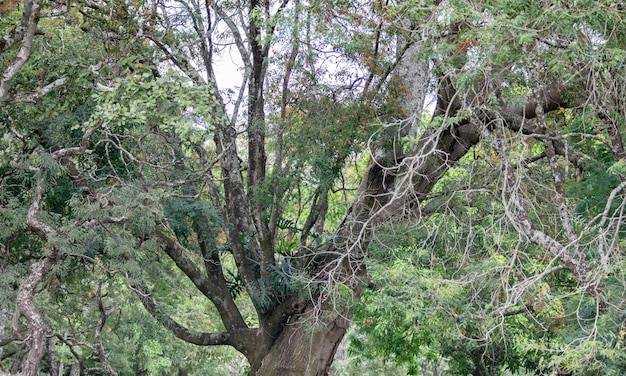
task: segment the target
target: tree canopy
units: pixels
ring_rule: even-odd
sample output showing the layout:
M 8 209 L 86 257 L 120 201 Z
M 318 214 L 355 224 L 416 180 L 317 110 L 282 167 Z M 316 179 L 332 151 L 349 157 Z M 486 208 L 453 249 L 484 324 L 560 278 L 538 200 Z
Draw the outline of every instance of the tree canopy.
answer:
M 625 126 L 626 9 L 618 1 L 310 1 L 7 0 L 0 4 L 0 282 L 0 372 L 25 374 L 189 374 L 328 375 L 339 344 L 350 327 L 348 356 L 356 359 L 385 357 L 409 374 L 434 374 L 445 368 L 455 374 L 492 375 L 503 373 L 622 374 L 625 368 L 624 204 L 626 165 L 622 136 Z M 341 365 L 346 373 L 365 372 L 357 362 Z

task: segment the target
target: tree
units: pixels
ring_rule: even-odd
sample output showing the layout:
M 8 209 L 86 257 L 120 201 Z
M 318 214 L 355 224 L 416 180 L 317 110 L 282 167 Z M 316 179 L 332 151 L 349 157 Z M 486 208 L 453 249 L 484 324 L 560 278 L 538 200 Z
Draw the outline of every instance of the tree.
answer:
M 376 253 L 370 271 L 379 290 L 367 293 L 356 319 L 360 327 L 353 341 L 353 351 L 368 355 L 385 354 L 415 373 L 430 362 L 442 362 L 456 373 L 493 374 L 525 368 L 534 372 L 569 374 L 619 374 L 623 372 L 622 339 L 623 316 L 621 312 L 623 281 L 614 267 L 624 263 L 619 248 L 607 247 L 604 226 L 612 222 L 611 244 L 622 242 L 619 208 L 623 205 L 621 177 L 614 169 L 620 165 L 621 132 L 615 128 L 620 121 L 603 122 L 600 107 L 621 108 L 614 100 L 620 95 L 605 89 L 599 102 L 597 83 L 605 88 L 623 79 L 622 73 L 612 72 L 604 85 L 596 73 L 611 71 L 610 57 L 623 47 L 622 38 L 599 33 L 580 41 L 580 34 L 565 36 L 559 33 L 593 23 L 589 17 L 596 17 L 611 25 L 622 21 L 617 7 L 605 3 L 606 16 L 580 4 L 576 10 L 504 3 L 499 13 L 490 7 L 490 14 L 507 15 L 505 23 L 515 30 L 530 11 L 536 13 L 526 35 L 510 35 L 521 42 L 519 55 L 511 54 L 513 46 L 507 43 L 485 43 L 491 25 L 501 34 L 504 29 L 497 19 L 480 26 L 481 37 L 474 39 L 475 33 L 462 47 L 470 46 L 474 54 L 484 53 L 478 46 L 499 46 L 492 54 L 470 55 L 475 60 L 464 68 L 477 68 L 474 78 L 464 77 L 471 90 L 464 99 L 460 94 L 458 106 L 478 95 L 475 84 L 488 85 L 490 79 L 500 80 L 494 70 L 505 59 L 519 57 L 522 62 L 504 66 L 505 83 L 483 109 L 497 104 L 504 89 L 512 93 L 531 92 L 532 86 L 561 78 L 567 83 L 571 109 L 561 108 L 550 114 L 538 112 L 537 121 L 522 120 L 523 127 L 514 126 L 514 118 L 497 108 L 492 112 L 480 112 L 489 125 L 480 142 L 443 177 L 423 201 L 420 220 L 407 229 L 393 228 Z M 521 65 L 525 66 L 516 88 L 509 73 Z M 583 53 L 578 43 L 600 49 L 599 55 Z M 564 74 L 563 66 L 576 66 L 572 74 Z M 559 25 L 557 34 L 554 30 L 540 25 Z M 476 107 L 469 105 L 467 111 L 476 116 Z M 527 117 L 534 109 L 534 105 L 523 110 Z M 583 83 L 574 78 L 581 75 L 587 77 Z M 494 64 L 485 69 L 486 60 Z M 380 273 L 381 261 L 387 265 Z M 452 120 L 463 122 L 463 116 Z
M 488 191 L 500 197 L 499 218 L 521 243 L 502 243 L 504 262 L 523 271 L 502 285 L 508 297 L 492 308 L 502 317 L 524 305 L 537 282 L 563 272 L 570 281 L 567 292 L 612 309 L 618 318 L 622 303 L 612 292 L 623 286 L 613 265 L 619 264 L 623 149 L 621 145 L 623 69 L 623 20 L 620 4 L 581 2 L 575 10 L 562 3 L 544 7 L 542 2 L 340 2 L 203 2 L 184 0 L 168 2 L 137 1 L 11 2 L 3 10 L 3 53 L 0 102 L 3 106 L 2 203 L 4 265 L 14 290 L 7 295 L 14 300 L 13 330 L 5 344 L 26 338 L 24 326 L 32 333 L 24 352 L 14 356 L 15 369 L 34 375 L 46 351 L 48 368 L 55 369 L 54 340 L 63 336 L 34 302 L 41 286 L 50 291 L 52 279 L 67 283 L 81 272 L 93 286 L 99 320 L 91 346 L 98 363 L 91 368 L 77 351 L 73 355 L 85 371 L 116 374 L 104 350 L 102 329 L 112 313 L 103 302 L 101 288 L 133 291 L 148 313 L 179 339 L 198 346 L 230 345 L 246 357 L 252 374 L 326 374 L 349 324 L 354 304 L 369 285 L 366 261 L 377 227 L 409 221 L 430 221 L 450 212 L 456 194 L 442 188 L 463 179 L 455 169 L 472 149 L 486 153 L 499 172 Z M 605 186 L 607 198 L 585 223 L 573 207 L 586 200 L 566 190 L 593 170 L 586 161 L 593 160 L 582 137 L 606 144 L 604 157 L 618 177 Z M 164 273 L 178 273 L 213 305 L 222 323 L 218 329 L 200 327 L 199 321 L 183 321 L 170 287 L 162 284 Z M 219 58 L 234 52 L 242 67 L 242 84 L 232 90 L 219 88 Z M 432 121 L 421 121 L 425 81 L 432 81 L 436 100 Z M 540 267 L 531 268 L 515 252 L 523 242 L 546 256 Z M 593 119 L 594 134 L 566 129 Z M 65 52 L 66 61 L 51 62 L 53 47 Z M 364 169 L 349 175 L 349 166 L 369 158 Z M 84 272 L 97 267 L 104 280 Z M 75 42 L 69 48 L 64 42 L 68 31 Z M 607 327 L 609 333 L 619 333 L 620 324 Z M 244 311 L 246 297 L 255 314 Z M 47 26 L 38 39 L 36 26 Z M 45 37 L 59 40 L 52 48 Z M 525 175 L 536 166 L 537 175 Z

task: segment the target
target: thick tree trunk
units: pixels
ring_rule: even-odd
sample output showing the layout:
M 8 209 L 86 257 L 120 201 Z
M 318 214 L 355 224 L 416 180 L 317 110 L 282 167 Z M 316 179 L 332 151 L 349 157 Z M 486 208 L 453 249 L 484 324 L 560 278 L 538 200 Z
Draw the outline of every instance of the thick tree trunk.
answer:
M 264 358 L 255 375 L 260 376 L 278 375 L 285 376 L 300 376 L 329 375 L 330 367 L 338 347 L 345 334 L 349 324 L 349 317 L 343 313 L 335 312 L 325 314 L 320 318 L 315 317 L 316 313 L 314 308 L 310 307 L 299 320 L 289 323 L 274 342 L 269 352 Z
M 326 302 L 320 307 L 309 305 L 304 312 L 286 325 L 273 343 L 269 351 L 254 374 L 258 376 L 272 375 L 305 376 L 330 375 L 330 368 L 338 348 L 349 326 L 351 313 L 349 308 L 342 308 Z M 389 150 L 377 150 L 377 154 L 390 161 L 372 161 L 357 194 L 356 200 L 337 233 L 345 242 L 329 245 L 338 254 L 343 254 L 336 261 L 329 251 L 330 268 L 324 267 L 314 279 L 323 278 L 328 273 L 338 273 L 337 280 L 341 280 L 352 289 L 353 298 L 358 299 L 364 288 L 364 278 L 366 273 L 362 261 L 366 256 L 373 229 L 377 221 L 371 219 L 392 196 L 387 190 L 387 183 L 394 179 L 385 180 L 386 171 L 379 166 L 388 164 L 393 167 L 397 162 L 392 156 L 398 157 L 400 153 L 393 147 Z M 400 68 L 401 74 L 397 78 L 404 94 L 400 100 L 404 108 L 406 117 L 412 119 L 403 127 L 388 136 L 397 143 L 399 137 L 414 135 L 419 123 L 428 85 L 429 69 L 427 64 L 415 64 L 418 46 L 412 46 L 401 60 Z M 318 249 L 317 253 L 324 253 Z

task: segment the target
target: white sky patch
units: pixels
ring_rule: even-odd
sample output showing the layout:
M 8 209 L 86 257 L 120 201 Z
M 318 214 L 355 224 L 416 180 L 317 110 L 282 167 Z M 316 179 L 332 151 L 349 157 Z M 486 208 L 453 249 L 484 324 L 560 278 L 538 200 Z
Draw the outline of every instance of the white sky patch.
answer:
M 244 69 L 243 63 L 236 49 L 232 46 L 225 49 L 220 55 L 216 57 L 213 67 L 215 72 L 215 78 L 219 89 L 224 90 L 229 89 L 234 90 L 238 90 L 243 81 Z

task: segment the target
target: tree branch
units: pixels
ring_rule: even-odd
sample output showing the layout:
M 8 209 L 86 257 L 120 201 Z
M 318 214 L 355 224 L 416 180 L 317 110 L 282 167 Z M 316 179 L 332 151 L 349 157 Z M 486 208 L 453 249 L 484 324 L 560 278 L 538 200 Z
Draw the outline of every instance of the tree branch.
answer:
M 412 151 L 398 163 L 387 161 L 378 162 L 375 154 L 369 165 L 354 203 L 339 230 L 340 238 L 347 243 L 347 255 L 337 256 L 351 263 L 350 258 L 356 259 L 365 252 L 374 227 L 382 223 L 421 215 L 420 203 L 444 174 L 462 158 L 481 139 L 481 128 L 493 127 L 494 121 L 499 120 L 512 129 L 522 130 L 529 118 L 536 116 L 537 98 L 542 98 L 545 110 L 553 111 L 564 105 L 559 86 L 550 85 L 538 94 L 527 97 L 527 103 L 518 107 L 503 107 L 499 111 L 476 109 L 474 117 L 463 119 L 453 126 L 432 128 L 420 137 Z M 553 242 L 537 233 L 532 225 L 525 227 L 533 241 L 540 241 L 549 246 L 553 254 L 560 254 L 560 244 Z M 571 269 L 577 269 L 577 276 L 584 275 L 584 268 L 574 258 L 568 258 L 567 263 Z
M 514 316 L 520 314 L 529 313 L 532 308 L 533 308 L 532 304 L 528 304 L 516 310 L 507 311 L 503 312 L 501 316 L 506 317 Z
M 37 375 L 38 368 L 46 348 L 48 328 L 41 313 L 34 303 L 35 288 L 50 271 L 56 262 L 58 250 L 55 246 L 49 246 L 50 254 L 33 263 L 29 268 L 30 272 L 28 276 L 22 283 L 18 291 L 17 302 L 17 306 L 21 314 L 25 316 L 29 324 L 32 336 L 30 348 L 27 355 L 24 359 L 22 365 L 22 373 L 27 376 Z M 46 239 L 55 233 L 55 230 L 47 224 L 41 221 L 37 217 L 43 195 L 44 187 L 44 171 L 42 170 L 36 184 L 34 197 L 30 206 L 27 212 L 27 223 L 29 227 L 42 235 Z
M 259 283 L 259 275 L 256 267 L 262 258 L 260 247 L 256 239 L 253 222 L 250 217 L 251 204 L 245 191 L 242 173 L 240 167 L 239 157 L 237 153 L 237 146 L 235 130 L 227 125 L 216 127 L 214 137 L 217 151 L 220 156 L 221 167 L 223 179 L 223 188 L 225 197 L 227 220 L 231 226 L 225 226 L 225 230 L 237 267 L 246 287 L 248 293 L 252 298 L 261 291 Z M 258 312 L 264 311 L 253 298 L 253 303 Z
M 239 310 L 233 300 L 223 278 L 223 274 L 219 270 L 219 275 L 204 275 L 192 260 L 184 254 L 188 251 L 170 235 L 168 230 L 162 229 L 157 229 L 156 234 L 164 245 L 164 250 L 181 271 L 185 274 L 202 294 L 211 300 L 218 311 L 225 326 L 230 329 L 239 328 L 247 328 Z
M 587 279 L 587 273 L 590 268 L 583 252 L 575 251 L 573 256 L 568 249 L 570 245 L 563 245 L 555 239 L 544 232 L 536 228 L 533 224 L 524 203 L 523 199 L 519 193 L 519 185 L 515 175 L 515 169 L 510 159 L 510 155 L 502 140 L 494 135 L 492 130 L 490 130 L 484 125 L 478 124 L 477 126 L 481 131 L 481 135 L 498 154 L 502 161 L 502 168 L 504 175 L 504 185 L 503 190 L 509 195 L 508 203 L 511 208 L 506 210 L 507 215 L 515 225 L 519 231 L 531 241 L 550 253 L 554 257 L 559 259 L 578 281 L 590 291 L 594 291 L 593 287 Z M 479 119 L 475 121 L 482 123 Z
M 35 187 L 35 193 L 30 206 L 27 212 L 26 217 L 26 221 L 28 226 L 33 230 L 41 234 L 46 238 L 54 233 L 55 231 L 52 227 L 38 219 L 38 215 L 41 203 L 43 196 L 44 188 L 45 170 L 42 169 L 39 173 L 40 175 L 37 180 L 37 183 Z
M 239 350 L 241 346 L 241 341 L 244 341 L 257 331 L 247 328 L 227 330 L 227 331 L 216 333 L 196 332 L 185 327 L 174 320 L 157 306 L 151 296 L 147 288 L 136 285 L 131 287 L 136 294 L 147 311 L 161 324 L 178 338 L 192 344 L 203 346 L 220 345 L 231 345 Z
M 9 94 L 6 100 L 7 103 L 15 103 L 22 102 L 33 103 L 37 103 L 46 95 L 53 90 L 63 85 L 67 82 L 68 78 L 64 77 L 58 79 L 51 83 L 41 88 L 37 91 L 33 93 L 20 93 L 13 95 Z
M 7 51 L 16 44 L 21 42 L 28 33 L 30 24 L 33 19 L 31 17 L 33 9 L 33 2 L 26 0 L 23 5 L 23 10 L 20 23 L 14 27 L 11 31 L 4 35 L 0 39 L 0 55 L 4 54 Z
M 102 342 L 102 331 L 110 313 L 105 308 L 102 301 L 101 288 L 101 283 L 99 283 L 96 292 L 96 296 L 98 308 L 100 315 L 95 331 L 95 351 L 97 356 L 99 360 L 102 365 L 102 373 L 107 375 L 114 376 L 119 375 L 113 369 L 110 364 L 105 352 Z
M 23 6 L 22 20 L 15 32 L 15 36 L 20 37 L 21 46 L 15 58 L 9 64 L 0 77 L 0 105 L 4 104 L 9 99 L 10 82 L 23 66 L 30 57 L 33 38 L 36 32 L 40 16 L 40 8 L 43 0 L 25 0 Z M 5 44 L 5 49 L 9 47 L 4 38 Z

